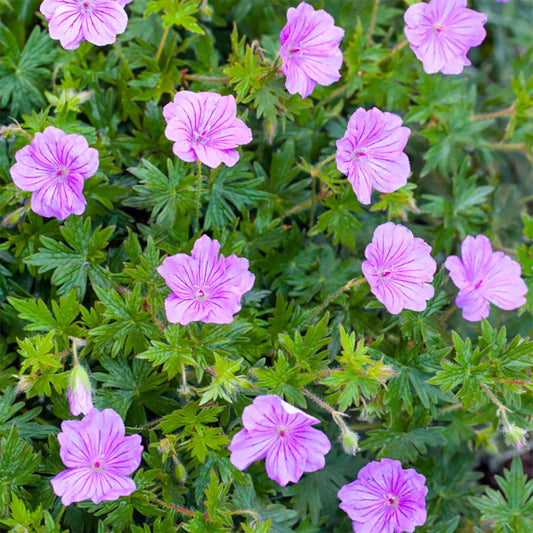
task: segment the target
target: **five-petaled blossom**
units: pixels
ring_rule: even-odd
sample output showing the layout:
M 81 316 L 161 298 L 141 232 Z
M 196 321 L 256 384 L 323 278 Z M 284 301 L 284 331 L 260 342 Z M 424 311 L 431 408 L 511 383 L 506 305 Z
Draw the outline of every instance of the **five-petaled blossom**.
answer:
M 140 465 L 142 448 L 140 435 L 125 436 L 125 428 L 121 417 L 113 409 L 98 410 L 94 408 L 82 420 L 64 421 L 61 425 L 62 432 L 58 436 L 60 447 L 60 457 L 67 468 L 50 480 L 56 495 L 61 497 L 62 504 L 67 506 L 72 503 L 90 499 L 96 504 L 105 501 L 111 501 L 131 494 L 137 489 L 134 480 L 129 477 Z
M 231 323 L 234 315 L 241 309 L 241 299 L 244 293 L 248 292 L 254 284 L 255 276 L 248 271 L 249 263 L 247 259 L 238 257 L 234 254 L 228 257 L 220 255 L 220 243 L 204 235 L 196 241 L 190 256 L 182 253 L 167 257 L 157 271 L 165 280 L 172 292 L 165 300 L 166 315 L 169 322 L 186 325 L 194 321 L 222 324 Z
M 290 94 L 298 93 L 304 98 L 312 93 L 316 84 L 327 86 L 339 80 L 341 76 L 339 72 L 343 61 L 343 55 L 339 47 L 341 41 L 344 35 L 344 30 L 334 25 L 334 20 L 332 16 L 323 10 L 315 10 L 307 2 L 302 2 L 295 8 L 289 8 L 287 12 L 287 23 L 282 30 L 280 36 L 280 55 L 283 61 L 282 70 L 286 77 L 286 87 Z
M 123 7 L 132 0 L 44 0 L 39 9 L 49 23 L 49 31 L 51 39 L 58 39 L 65 50 L 77 49 L 84 39 L 97 46 L 102 46 L 114 43 L 117 35 L 123 33 L 127 27 L 128 17 Z
M 68 135 L 60 129 L 50 126 L 45 129 L 43 133 L 36 133 L 30 145 L 24 147 L 15 154 L 16 164 L 11 167 L 10 171 L 13 181 L 21 190 L 33 192 L 31 200 L 31 207 L 34 212 L 45 217 L 56 217 L 62 221 L 71 214 L 81 215 L 85 211 L 86 201 L 82 193 L 84 181 L 95 174 L 99 165 L 98 150 L 89 147 L 87 141 L 83 136 L 76 134 Z
M 445 74 L 458 74 L 462 72 L 464 67 L 472 64 L 466 55 L 471 47 L 478 46 L 485 38 L 486 32 L 483 26 L 487 21 L 487 15 L 467 8 L 467 0 L 432 0 L 428 3 L 418 3 L 410 6 L 404 14 L 405 28 L 405 34 L 413 51 L 418 59 L 423 62 L 424 71 L 430 75 L 439 71 Z
M 425 477 L 412 469 L 403 469 L 399 461 L 385 458 L 380 461 L 374 461 L 368 464 L 359 471 L 357 479 L 351 483 L 343 486 L 337 493 L 342 502 L 340 506 L 352 520 L 354 533 L 394 533 L 413 532 L 416 526 L 420 526 L 425 523 L 427 516 L 425 505 L 425 497 L 428 491 L 425 482 Z
M 252 132 L 243 121 L 236 117 L 237 110 L 235 98 L 231 95 L 223 96 L 217 93 L 183 91 L 176 93 L 173 102 L 168 103 L 163 109 L 163 115 L 167 123 L 165 134 L 169 140 L 174 141 L 173 152 L 180 159 L 187 162 L 193 162 L 198 159 L 203 163 L 211 168 L 217 168 L 222 162 L 229 167 L 235 166 L 239 159 L 239 155 L 235 147 L 252 142 Z
M 461 248 L 462 258 L 451 256 L 446 259 L 444 266 L 449 270 L 452 281 L 460 289 L 455 301 L 456 305 L 461 308 L 463 318 L 471 322 L 479 321 L 489 315 L 489 302 L 504 310 L 515 310 L 526 303 L 527 286 L 521 277 L 521 265 L 502 252 L 493 252 L 490 240 L 482 234 L 475 237 L 467 236 L 463 242 Z
M 359 201 L 364 204 L 370 203 L 372 189 L 385 193 L 389 193 L 397 190 L 405 185 L 410 171 L 409 159 L 403 151 L 407 143 L 410 133 L 410 129 L 402 126 L 402 119 L 397 115 L 374 108 L 368 111 L 359 107 L 349 119 L 347 130 L 343 138 L 337 141 L 337 149 L 336 160 L 338 170 L 346 175 Z
M 382 302 L 390 313 L 397 314 L 404 308 L 416 311 L 423 311 L 426 307 L 426 301 L 433 297 L 434 289 L 430 284 L 433 280 L 433 276 L 436 270 L 436 262 L 431 256 L 431 247 L 420 238 L 415 238 L 412 232 L 405 226 L 388 222 L 377 227 L 373 235 L 372 242 L 366 247 L 365 252 L 366 261 L 362 265 L 362 271 L 370 286 L 372 292 L 380 302 Z
M 266 458 L 265 464 L 267 475 L 281 486 L 285 486 L 290 482 L 297 483 L 305 472 L 312 472 L 322 469 L 325 465 L 325 455 L 331 450 L 331 444 L 324 433 L 312 427 L 320 421 L 284 401 L 278 395 L 263 395 L 255 398 L 252 404 L 245 408 L 242 415 L 244 429 L 235 434 L 229 448 L 231 452 L 230 461 L 236 468 L 243 470 L 256 461 Z
M 87 373 L 81 366 L 77 365 L 72 369 L 69 381 L 68 399 L 69 403 L 70 411 L 73 416 L 77 416 L 81 414 L 87 415 L 93 407 L 91 387 Z

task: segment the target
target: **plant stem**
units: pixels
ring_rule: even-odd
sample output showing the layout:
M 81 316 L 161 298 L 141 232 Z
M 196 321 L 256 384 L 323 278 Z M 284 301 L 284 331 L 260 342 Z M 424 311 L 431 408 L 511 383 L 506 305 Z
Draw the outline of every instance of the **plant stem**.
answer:
M 389 59 L 399 50 L 406 46 L 408 43 L 407 39 L 404 39 L 392 48 L 388 54 L 377 61 L 377 65 Z
M 438 322 L 442 322 L 446 321 L 457 308 L 457 305 L 454 304 L 451 308 L 450 307 L 442 317 L 438 319 Z
M 160 42 L 155 58 L 156 62 L 158 62 L 161 56 L 170 30 L 170 26 L 168 26 L 164 31 L 163 35 Z
M 510 424 L 507 418 L 506 411 L 512 411 L 503 405 L 483 382 L 478 382 L 483 389 L 487 394 L 493 403 L 498 407 L 497 414 L 501 416 L 502 420 L 507 431 L 511 430 Z
M 182 79 L 194 81 L 218 83 L 227 83 L 231 82 L 231 78 L 225 77 L 208 77 L 199 75 L 189 74 L 183 74 Z
M 312 171 L 311 176 L 311 196 L 310 215 L 309 226 L 309 230 L 310 232 L 313 226 L 314 211 L 315 201 L 315 189 L 316 173 Z
M 480 120 L 495 118 L 508 115 L 513 115 L 515 111 L 514 106 L 510 106 L 512 107 L 502 110 L 488 113 L 473 115 L 467 118 L 469 121 L 473 121 Z
M 129 65 L 120 48 L 117 42 L 116 41 L 113 45 L 123 63 L 126 67 L 129 74 L 131 78 L 134 78 L 134 75 Z
M 195 516 L 195 511 L 190 510 L 161 500 L 154 495 L 152 493 L 150 496 L 153 502 L 157 503 L 162 506 L 176 511 L 182 514 L 184 514 L 188 516 Z
M 284 216 L 289 216 L 293 214 L 303 210 L 307 208 L 311 205 L 312 201 L 313 200 L 307 200 L 307 201 L 292 208 L 285 212 Z M 320 192 L 316 195 L 315 200 L 325 198 L 334 194 L 330 191 L 322 191 L 324 192 Z
M 316 176 L 322 168 L 327 164 L 335 159 L 336 155 L 336 153 L 334 153 L 319 163 L 316 167 L 312 168 L 312 173 L 315 173 Z
M 304 322 L 304 324 L 309 322 L 317 315 L 322 311 L 341 294 L 349 289 L 366 281 L 366 278 L 362 277 L 363 278 L 355 278 L 351 280 L 324 301 Z
M 369 46 L 372 42 L 372 37 L 374 29 L 377 12 L 379 3 L 379 0 L 375 0 L 372 12 L 369 30 L 367 42 L 367 46 Z
M 196 164 L 197 162 L 197 172 L 198 176 L 197 183 L 197 187 L 196 210 L 196 231 L 200 230 L 199 229 L 200 207 L 200 203 L 201 181 L 201 163 L 200 159 L 197 159 Z
M 321 407 L 330 413 L 334 421 L 339 427 L 343 433 L 348 432 L 349 430 L 343 419 L 347 414 L 337 411 L 332 407 L 315 395 L 305 388 L 302 388 L 303 393 L 309 398 Z
M 503 151 L 511 150 L 509 151 L 516 150 L 520 150 L 518 151 L 526 150 L 525 144 L 521 143 L 510 144 L 504 143 L 482 143 L 479 147 L 497 150 L 505 150 Z

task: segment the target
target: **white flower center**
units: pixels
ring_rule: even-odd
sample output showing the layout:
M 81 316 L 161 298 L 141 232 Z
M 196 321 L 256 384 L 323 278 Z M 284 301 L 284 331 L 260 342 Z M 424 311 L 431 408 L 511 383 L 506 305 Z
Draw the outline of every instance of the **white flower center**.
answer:
M 196 131 L 193 134 L 193 139 L 195 143 L 203 145 L 209 142 L 209 138 L 208 133 L 206 129 L 204 129 L 201 133 Z
M 397 495 L 390 493 L 385 496 L 385 502 L 386 506 L 391 507 L 389 508 L 395 509 L 398 507 L 399 503 L 399 499 Z
M 351 156 L 354 161 L 356 161 L 370 157 L 368 151 L 363 148 L 355 148 L 352 153 Z
M 301 45 L 295 45 L 289 49 L 288 54 L 290 56 L 302 56 L 304 53 L 304 51 Z
M 276 431 L 279 439 L 284 439 L 289 436 L 290 430 L 289 432 L 289 428 L 283 426 L 279 426 Z
M 387 268 L 383 268 L 378 270 L 378 275 L 380 279 L 391 279 L 393 276 L 393 272 L 391 269 Z
M 56 169 L 54 176 L 55 180 L 60 183 L 64 182 L 67 177 L 68 177 L 69 173 L 69 169 L 64 166 L 61 166 Z
M 438 23 L 434 23 L 432 27 L 433 32 L 437 35 L 440 35 L 444 33 L 445 29 L 444 24 L 441 22 L 436 22 Z
M 81 9 L 82 13 L 87 13 L 87 11 L 89 11 L 92 6 L 93 0 L 79 0 L 79 6 Z
M 95 472 L 101 472 L 103 469 L 104 471 L 105 463 L 103 459 L 104 458 L 98 457 L 91 461 L 90 468 Z
M 194 296 L 194 298 L 198 301 L 202 302 L 206 300 L 208 298 L 208 294 L 206 290 L 204 288 L 200 287 L 195 291 Z

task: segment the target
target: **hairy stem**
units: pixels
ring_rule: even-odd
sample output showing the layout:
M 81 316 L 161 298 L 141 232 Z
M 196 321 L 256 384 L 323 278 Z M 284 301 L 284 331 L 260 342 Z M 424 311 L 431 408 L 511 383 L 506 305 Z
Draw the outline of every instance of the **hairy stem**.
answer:
M 201 163 L 200 159 L 197 159 L 196 164 L 197 162 L 197 172 L 198 176 L 197 181 L 197 186 L 196 209 L 196 231 L 200 230 L 199 229 L 200 209 L 200 204 L 201 182 Z
M 369 47 L 372 42 L 372 37 L 374 29 L 377 12 L 379 3 L 379 0 L 375 0 L 372 11 L 370 24 L 367 42 L 367 47 L 368 45 Z
M 334 421 L 339 427 L 343 433 L 348 432 L 349 430 L 342 417 L 348 416 L 345 413 L 339 412 L 322 400 L 317 396 L 305 388 L 301 388 L 304 394 L 318 405 L 330 413 Z
M 475 121 L 479 120 L 490 119 L 505 116 L 511 116 L 515 113 L 514 106 L 510 106 L 512 107 L 506 109 L 493 112 L 474 115 L 468 117 L 468 121 Z
M 126 59 L 123 54 L 121 49 L 117 42 L 114 42 L 113 45 L 124 65 L 125 65 L 130 77 L 134 79 L 134 75 Z
M 166 27 L 168 28 L 165 28 L 164 32 L 157 51 L 156 54 L 155 58 L 156 62 L 158 62 L 161 56 L 170 30 L 170 26 Z
M 310 322 L 314 318 L 322 311 L 341 294 L 353 287 L 362 283 L 367 280 L 363 277 L 361 278 L 355 278 L 351 280 L 324 301 L 304 322 L 304 324 Z

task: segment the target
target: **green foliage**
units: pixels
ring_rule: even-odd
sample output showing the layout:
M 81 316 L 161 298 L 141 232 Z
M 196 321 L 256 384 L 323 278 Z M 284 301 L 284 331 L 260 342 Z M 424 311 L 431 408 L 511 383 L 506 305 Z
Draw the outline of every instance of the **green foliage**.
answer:
M 196 533 L 347 533 L 352 523 L 338 507 L 337 489 L 353 481 L 363 466 L 380 457 L 394 458 L 426 476 L 428 519 L 419 532 L 446 533 L 476 532 L 529 533 L 533 528 L 531 469 L 523 449 L 503 473 L 508 427 L 516 428 L 515 446 L 532 424 L 533 225 L 531 197 L 533 86 L 530 10 L 527 0 L 479 0 L 472 8 L 487 14 L 487 38 L 468 52 L 472 64 L 460 75 L 426 74 L 404 37 L 403 12 L 416 1 L 309 0 L 315 9 L 325 9 L 344 30 L 341 79 L 304 99 L 287 91 L 278 47 L 290 0 L 136 0 L 127 4 L 128 27 L 113 46 L 98 47 L 84 41 L 77 50 L 65 50 L 48 35 L 49 24 L 39 12 L 40 0 L 0 1 L 0 468 L 0 529 L 46 533 L 168 533 L 180 530 Z M 77 360 L 88 373 L 97 409 L 113 408 L 124 418 L 127 434 L 141 434 L 144 448 L 141 466 L 133 476 L 138 490 L 115 501 L 77 503 L 64 510 L 52 489 L 49 479 L 63 469 L 57 436 L 69 414 L 67 398 L 68 379 Z M 276 394 L 316 418 L 333 445 L 324 468 L 282 488 L 267 477 L 263 460 L 241 472 L 232 465 L 227 445 L 242 426 L 242 411 L 261 394 Z M 220 241 L 222 254 L 246 258 L 256 279 L 231 324 L 169 324 L 164 304 L 170 290 L 157 270 L 166 256 L 188 253 L 203 234 Z M 99 171 L 84 183 L 86 210 L 62 221 L 40 217 L 31 210 L 31 193 L 16 188 L 10 173 L 17 152 L 48 126 L 83 135 L 99 154 Z M 406 186 L 389 194 L 374 192 L 370 206 L 361 205 L 335 161 L 336 143 L 344 134 L 350 116 L 359 107 L 397 113 L 411 132 L 406 149 L 412 171 Z M 435 294 L 423 312 L 388 313 L 365 282 L 354 286 L 375 228 L 386 221 L 403 224 L 430 245 L 438 267 L 433 284 Z M 181 90 L 215 92 L 237 98 L 237 115 L 252 131 L 253 141 L 238 148 L 239 162 L 217 168 L 183 162 L 173 154 L 161 109 Z M 443 265 L 447 255 L 459 255 L 464 237 L 487 234 L 495 249 L 517 261 L 529 290 L 524 307 L 505 312 L 492 305 L 487 320 L 468 323 L 452 305 L 458 293 Z M 355 456 L 342 449 L 341 434 L 357 434 L 359 448 Z
M 491 531 L 498 533 L 528 533 L 533 528 L 533 479 L 528 480 L 528 476 L 523 473 L 522 465 L 519 457 L 514 457 L 510 470 L 505 470 L 503 476 L 497 476 L 496 478 L 500 491 L 491 488 L 487 488 L 484 495 L 472 500 L 474 504 L 481 512 L 481 519 L 491 522 Z
M 43 245 L 38 252 L 31 255 L 26 259 L 27 264 L 39 267 L 38 272 L 43 273 L 53 270 L 51 281 L 58 286 L 58 294 L 65 295 L 75 288 L 80 299 L 85 295 L 88 277 L 94 287 L 107 287 L 109 275 L 100 265 L 105 259 L 104 251 L 115 228 L 111 226 L 103 229 L 99 226 L 91 232 L 91 220 L 71 216 L 59 230 L 67 244 L 45 236 L 40 237 Z

